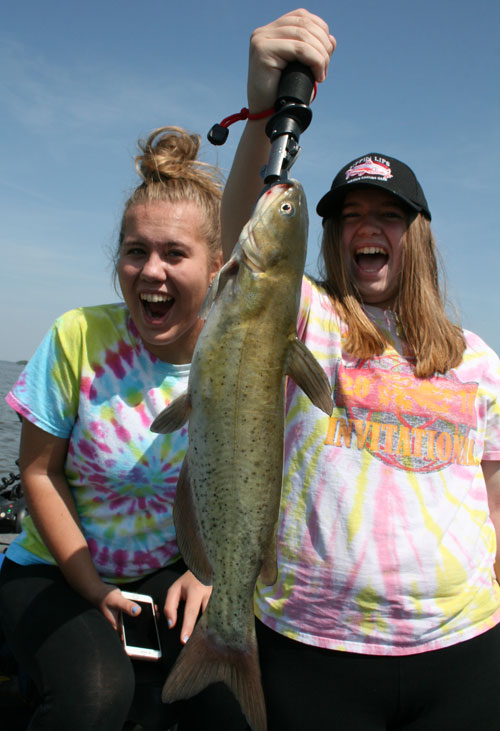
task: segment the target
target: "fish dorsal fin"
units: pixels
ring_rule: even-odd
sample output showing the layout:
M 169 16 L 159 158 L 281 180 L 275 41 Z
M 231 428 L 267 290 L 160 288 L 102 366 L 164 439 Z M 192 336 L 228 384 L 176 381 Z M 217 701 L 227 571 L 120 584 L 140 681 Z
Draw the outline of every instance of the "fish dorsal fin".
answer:
M 287 373 L 294 381 L 306 394 L 314 405 L 324 411 L 327 415 L 331 416 L 333 409 L 333 402 L 331 386 L 324 371 L 309 349 L 295 336 L 291 343 L 287 366 Z
M 207 557 L 202 540 L 200 527 L 192 492 L 187 458 L 185 458 L 180 471 L 177 485 L 173 511 L 177 542 L 182 556 L 187 566 L 200 582 L 206 585 L 211 585 L 213 580 L 213 570 Z
M 188 393 L 184 393 L 172 401 L 154 420 L 150 427 L 151 431 L 157 433 L 170 433 L 179 429 L 187 423 L 191 410 L 191 401 Z

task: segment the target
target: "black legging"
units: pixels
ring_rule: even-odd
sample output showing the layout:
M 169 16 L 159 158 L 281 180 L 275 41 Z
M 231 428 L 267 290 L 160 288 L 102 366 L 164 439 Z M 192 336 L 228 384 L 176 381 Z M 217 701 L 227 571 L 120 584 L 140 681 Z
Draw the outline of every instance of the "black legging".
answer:
M 405 656 L 372 656 L 317 648 L 288 639 L 257 622 L 261 666 L 268 716 L 268 731 L 491 731 L 500 727 L 500 625 L 475 638 L 440 650 Z
M 159 629 L 164 657 L 158 662 L 131 661 L 124 651 L 119 636 L 99 610 L 73 591 L 66 582 L 57 567 L 42 565 L 21 566 L 5 558 L 0 573 L 0 616 L 7 643 L 20 665 L 33 680 L 41 699 L 29 726 L 31 731 L 121 731 L 125 720 L 133 721 L 152 731 L 165 731 L 177 720 L 181 731 L 202 731 L 226 729 L 246 731 L 247 725 L 231 692 L 222 684 L 213 685 L 194 699 L 167 705 L 162 704 L 160 697 L 162 685 L 182 646 L 179 639 L 182 620 L 182 607 L 176 628 L 168 630 L 165 618 L 160 611 Z M 151 595 L 162 609 L 168 587 L 187 569 L 181 561 L 122 588 Z
M 21 665 L 33 679 L 42 699 L 30 723 L 30 731 L 121 731 L 125 719 L 141 723 L 147 730 L 164 731 L 178 719 L 180 731 L 246 731 L 248 727 L 231 692 L 221 684 L 214 685 L 190 701 L 164 706 L 160 700 L 161 686 L 181 647 L 179 639 L 180 624 L 169 632 L 162 614 L 159 623 L 164 658 L 159 663 L 131 662 L 122 647 L 119 636 L 100 612 L 70 589 L 57 568 L 39 565 L 22 567 L 5 559 L 0 574 L 0 604 L 2 624 L 9 644 Z M 500 717 L 500 625 L 473 639 L 441 650 L 403 657 L 371 656 L 320 649 L 287 639 L 257 622 L 259 649 L 270 731 L 448 731 L 491 731 Z M 126 587 L 131 590 L 152 595 L 161 608 L 168 587 L 186 568 L 181 562 Z

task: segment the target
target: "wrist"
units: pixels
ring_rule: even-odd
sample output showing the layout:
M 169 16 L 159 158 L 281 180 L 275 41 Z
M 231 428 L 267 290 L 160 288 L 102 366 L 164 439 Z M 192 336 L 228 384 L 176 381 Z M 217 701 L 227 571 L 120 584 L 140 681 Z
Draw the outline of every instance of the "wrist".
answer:
M 81 592 L 85 599 L 86 599 L 95 606 L 100 606 L 103 600 L 115 587 L 104 583 L 99 577 L 97 579 L 89 582 L 83 587 Z

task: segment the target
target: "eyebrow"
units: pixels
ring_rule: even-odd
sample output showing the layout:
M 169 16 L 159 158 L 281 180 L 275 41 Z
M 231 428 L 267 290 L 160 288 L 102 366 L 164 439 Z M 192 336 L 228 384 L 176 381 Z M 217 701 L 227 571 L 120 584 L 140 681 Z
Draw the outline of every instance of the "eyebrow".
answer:
M 397 201 L 391 202 L 393 201 L 386 201 L 376 205 L 381 206 L 379 207 L 390 209 L 395 208 L 403 212 L 407 211 L 406 210 L 405 206 L 401 204 Z M 349 201 L 342 204 L 341 210 L 348 208 L 356 208 L 361 207 L 364 203 L 357 201 Z

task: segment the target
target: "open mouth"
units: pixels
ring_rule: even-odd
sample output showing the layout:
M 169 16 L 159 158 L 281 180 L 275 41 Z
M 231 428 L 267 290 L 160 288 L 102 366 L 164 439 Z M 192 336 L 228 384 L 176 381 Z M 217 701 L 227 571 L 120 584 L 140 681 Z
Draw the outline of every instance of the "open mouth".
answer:
M 164 319 L 172 307 L 175 299 L 169 295 L 141 293 L 140 298 L 145 315 L 147 319 L 153 322 L 159 322 Z
M 383 248 L 374 246 L 367 246 L 356 250 L 354 257 L 358 267 L 362 272 L 371 273 L 380 271 L 386 264 L 389 258 L 388 254 Z

